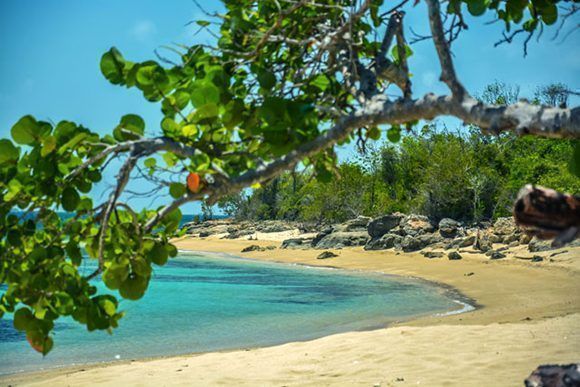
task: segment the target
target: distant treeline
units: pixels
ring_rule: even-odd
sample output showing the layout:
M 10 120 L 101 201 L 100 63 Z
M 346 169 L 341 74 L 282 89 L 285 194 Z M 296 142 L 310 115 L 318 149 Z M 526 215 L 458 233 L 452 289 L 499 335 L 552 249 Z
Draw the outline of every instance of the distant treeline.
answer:
M 420 213 L 436 219 L 447 217 L 465 221 L 476 221 L 509 215 L 513 201 L 519 189 L 529 183 L 543 185 L 557 190 L 575 193 L 580 192 L 580 179 L 569 170 L 569 163 L 573 156 L 576 144 L 572 141 L 544 139 L 533 137 L 518 137 L 508 134 L 497 136 L 484 135 L 476 126 L 454 131 L 428 124 L 416 133 L 405 134 L 398 143 L 386 142 L 379 146 L 366 145 L 366 151 L 339 165 L 335 175 L 327 182 L 321 182 L 313 171 L 296 171 L 287 173 L 257 189 L 226 198 L 218 204 L 226 214 L 242 219 L 280 219 L 321 222 L 338 222 L 361 215 L 374 216 L 397 211 L 408 213 Z M 518 89 L 496 83 L 487 87 L 481 98 L 488 102 L 511 103 L 518 99 Z M 540 89 L 536 95 L 536 100 L 556 105 L 567 103 L 568 89 L 562 85 L 551 85 Z

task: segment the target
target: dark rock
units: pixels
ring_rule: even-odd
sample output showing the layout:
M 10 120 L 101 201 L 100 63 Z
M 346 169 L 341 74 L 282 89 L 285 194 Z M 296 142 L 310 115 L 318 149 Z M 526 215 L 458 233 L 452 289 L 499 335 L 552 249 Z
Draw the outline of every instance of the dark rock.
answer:
M 487 252 L 493 249 L 492 243 L 489 239 L 489 238 L 484 235 L 477 234 L 476 240 L 473 246 L 476 249 L 483 252 Z
M 468 272 L 470 273 L 465 273 L 464 276 L 468 276 L 466 277 L 472 276 L 476 273 L 473 272 Z
M 316 243 L 315 247 L 319 249 L 325 249 L 340 248 L 352 246 L 362 246 L 366 244 L 369 238 L 368 233 L 366 231 L 346 232 L 334 232 L 325 236 L 317 243 Z
M 529 243 L 528 246 L 528 250 L 531 252 L 535 252 L 548 251 L 554 249 L 551 245 L 552 242 L 549 240 L 541 240 L 536 237 L 533 237 Z
M 489 252 L 489 255 L 490 259 L 494 260 L 497 259 L 502 259 L 506 257 L 506 255 L 501 252 L 497 250 Z
M 452 251 L 448 253 L 448 259 L 451 260 L 461 260 L 463 257 L 456 251 Z
M 317 256 L 317 259 L 325 259 L 337 257 L 338 255 L 330 251 L 325 251 L 323 252 Z
M 529 377 L 525 381 L 525 387 L 576 387 L 580 386 L 580 364 L 569 364 L 567 365 L 542 365 L 532 372 Z
M 382 250 L 396 247 L 400 246 L 401 242 L 404 238 L 399 235 L 389 233 L 377 238 L 373 239 L 368 242 L 364 247 L 365 250 Z
M 368 223 L 367 230 L 372 239 L 378 238 L 388 233 L 399 224 L 404 215 L 396 213 L 379 217 L 374 219 Z
M 287 231 L 295 229 L 295 227 L 287 222 L 279 221 L 262 221 L 257 224 L 255 228 L 257 232 L 270 233 Z
M 401 227 L 405 233 L 405 235 L 416 236 L 426 233 L 434 232 L 434 227 L 426 216 L 412 214 L 403 218 L 400 223 Z
M 212 235 L 212 233 L 208 231 L 202 231 L 199 233 L 199 237 L 207 237 L 211 235 Z
M 464 237 L 461 238 L 457 238 L 453 240 L 445 246 L 445 249 L 450 249 L 473 246 L 472 245 L 476 242 L 476 237 L 475 235 L 472 235 Z
M 358 216 L 357 218 L 349 220 L 341 224 L 335 225 L 333 229 L 334 232 L 346 232 L 365 231 L 367 230 L 367 226 L 372 219 L 369 217 L 362 216 Z
M 544 260 L 543 257 L 536 255 L 534 255 L 531 260 L 531 262 L 540 262 Z
M 333 232 L 333 228 L 332 226 L 328 226 L 323 229 L 313 238 L 312 245 L 315 246 L 325 237 Z
M 312 245 L 312 239 L 310 238 L 291 238 L 283 241 L 281 245 L 282 250 L 283 249 L 301 249 L 310 248 Z
M 241 252 L 261 251 L 263 251 L 266 249 L 264 248 L 263 248 L 258 245 L 251 245 L 242 249 Z
M 445 218 L 440 221 L 438 226 L 439 228 L 439 232 L 443 237 L 448 238 L 454 237 L 457 235 L 458 231 L 461 226 L 461 223 L 452 219 L 448 218 Z
M 442 252 L 426 251 L 428 252 L 421 252 L 421 254 L 427 258 L 431 258 L 429 259 L 436 258 L 440 258 L 445 254 Z

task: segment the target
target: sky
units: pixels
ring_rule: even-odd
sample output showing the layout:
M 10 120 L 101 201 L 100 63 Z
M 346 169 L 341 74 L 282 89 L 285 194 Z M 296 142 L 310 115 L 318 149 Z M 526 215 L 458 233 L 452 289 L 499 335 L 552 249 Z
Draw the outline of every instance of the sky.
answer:
M 138 89 L 127 89 L 109 84 L 99 72 L 100 56 L 112 46 L 117 46 L 128 60 L 139 61 L 155 58 L 154 50 L 166 45 L 179 44 L 209 43 L 211 38 L 208 34 L 192 35 L 196 28 L 186 23 L 205 17 L 191 0 L 101 0 L 97 1 L 79 0 L 0 0 L 0 138 L 9 137 L 12 125 L 23 115 L 31 114 L 39 119 L 57 122 L 63 119 L 74 121 L 100 133 L 110 133 L 124 114 L 131 113 L 142 115 L 147 124 L 147 134 L 160 134 L 159 123 L 162 117 L 158 105 L 145 101 Z M 494 47 L 501 34 L 500 25 L 486 25 L 490 15 L 478 18 L 467 18 L 468 28 L 453 45 L 456 70 L 467 89 L 474 94 L 481 92 L 486 85 L 496 80 L 520 86 L 522 96 L 532 96 L 536 87 L 555 82 L 561 82 L 578 91 L 580 79 L 580 32 L 573 33 L 563 42 L 552 40 L 553 32 L 548 30 L 539 42 L 531 41 L 528 56 L 524 58 L 521 40 L 513 44 Z M 439 67 L 432 44 L 427 41 L 412 46 L 414 53 L 410 60 L 414 95 L 419 96 L 427 92 L 447 93 L 446 87 L 438 81 Z M 428 33 L 426 13 L 422 2 L 406 16 L 406 26 L 420 33 Z M 112 169 L 95 191 L 94 198 L 100 200 L 115 176 L 118 165 L 112 164 Z M 136 199 L 131 202 L 136 208 L 161 206 L 171 200 L 167 197 L 154 200 Z M 209 10 L 221 10 L 221 3 L 215 0 L 199 0 L 203 7 Z M 199 213 L 199 204 L 191 203 L 182 208 L 184 213 Z M 348 158 L 353 149 L 346 148 L 339 151 L 341 158 Z M 130 184 L 129 189 L 140 189 L 144 183 L 137 181 Z M 577 25 L 580 20 L 577 16 L 568 26 Z

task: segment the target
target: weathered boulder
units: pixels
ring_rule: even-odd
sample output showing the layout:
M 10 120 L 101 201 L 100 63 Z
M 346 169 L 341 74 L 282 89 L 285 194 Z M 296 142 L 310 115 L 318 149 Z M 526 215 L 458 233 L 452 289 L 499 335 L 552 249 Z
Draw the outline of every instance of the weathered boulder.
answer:
M 374 219 L 368 223 L 367 230 L 372 239 L 379 238 L 384 235 L 390 232 L 394 228 L 398 226 L 401 220 L 404 216 L 403 214 L 395 213 L 393 214 L 385 215 Z
M 450 249 L 473 246 L 472 245 L 476 242 L 476 235 L 469 235 L 469 236 L 458 238 L 453 239 L 452 241 L 445 246 L 445 250 Z
M 519 230 L 513 218 L 514 217 L 500 217 L 494 222 L 493 227 L 493 234 L 500 235 L 504 236 L 513 234 Z
M 387 233 L 378 238 L 375 238 L 369 241 L 364 247 L 365 250 L 382 250 L 391 248 L 398 247 L 403 239 L 403 237 L 399 235 L 395 234 Z
M 489 253 L 485 255 L 488 255 L 492 260 L 501 259 L 505 258 L 506 256 L 505 254 L 497 250 L 496 250 L 488 252 Z
M 227 235 L 223 236 L 222 239 L 237 239 L 246 236 L 253 235 L 256 231 L 252 228 L 247 228 L 249 229 L 234 230 L 230 231 Z
M 295 229 L 295 226 L 283 221 L 263 221 L 256 224 L 255 230 L 260 232 L 267 233 L 271 233 L 287 231 Z
M 451 238 L 456 236 L 461 226 L 461 223 L 452 219 L 448 218 L 443 218 L 439 223 L 438 228 L 439 226 L 439 232 L 443 237 L 447 238 Z
M 528 250 L 531 252 L 535 252 L 548 251 L 553 249 L 552 244 L 551 246 L 552 241 L 550 240 L 543 240 L 536 238 L 538 237 L 533 237 L 528 244 Z
M 261 251 L 263 251 L 261 246 L 257 245 L 251 245 L 242 249 L 241 252 Z
M 340 248 L 352 246 L 362 246 L 366 244 L 369 238 L 368 234 L 365 229 L 365 231 L 344 232 L 334 232 L 323 237 L 315 246 L 316 248 L 321 249 L 327 249 Z
M 328 226 L 323 229 L 313 238 L 312 243 L 313 246 L 316 246 L 320 240 L 321 240 L 325 237 L 333 232 L 333 228 L 332 226 Z
M 347 232 L 362 231 L 366 231 L 368 225 L 372 218 L 364 216 L 358 216 L 357 218 L 351 219 L 341 224 L 336 225 L 332 228 L 334 232 Z
M 576 364 L 560 365 L 542 365 L 533 371 L 528 378 L 524 382 L 525 387 L 575 387 L 580 386 L 580 363 Z
M 428 251 L 424 251 L 420 253 L 427 258 L 431 259 L 436 258 L 440 258 L 445 254 L 442 252 Z
M 476 237 L 476 239 L 473 245 L 474 248 L 485 253 L 493 249 L 492 243 L 487 235 L 478 233 Z
M 312 238 L 291 238 L 283 241 L 281 245 L 282 250 L 283 249 L 304 249 L 311 248 L 312 246 Z
M 428 218 L 425 216 L 412 214 L 405 217 L 401 220 L 400 225 L 406 235 L 415 236 L 427 233 L 433 232 L 435 228 Z
M 461 260 L 463 258 L 460 253 L 456 251 L 452 251 L 448 253 L 448 259 L 451 260 Z
M 337 257 L 338 255 L 330 251 L 325 251 L 321 253 L 317 256 L 317 259 L 325 259 Z

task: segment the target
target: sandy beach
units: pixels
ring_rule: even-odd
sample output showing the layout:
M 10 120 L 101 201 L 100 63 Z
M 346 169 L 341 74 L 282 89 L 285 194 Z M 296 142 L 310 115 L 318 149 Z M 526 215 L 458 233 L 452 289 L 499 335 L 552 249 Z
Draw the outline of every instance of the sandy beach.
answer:
M 378 330 L 338 334 L 306 342 L 289 343 L 280 346 L 97 365 L 9 376 L 0 379 L 0 385 L 86 386 L 103 385 L 324 385 L 402 386 L 407 385 L 452 386 L 518 386 L 540 364 L 579 362 L 580 353 L 580 248 L 568 248 L 540 253 L 545 259 L 540 263 L 516 258 L 516 253 L 503 260 L 492 260 L 480 254 L 464 254 L 463 260 L 427 259 L 419 254 L 388 251 L 364 251 L 361 247 L 336 250 L 337 258 L 321 260 L 315 259 L 321 250 L 276 250 L 240 253 L 241 249 L 251 244 L 280 246 L 280 238 L 271 235 L 269 240 L 257 240 L 184 239 L 177 242 L 179 249 L 230 253 L 244 257 L 289 263 L 330 266 L 347 269 L 380 272 L 421 278 L 453 287 L 480 306 L 474 311 L 458 315 L 426 317 Z

